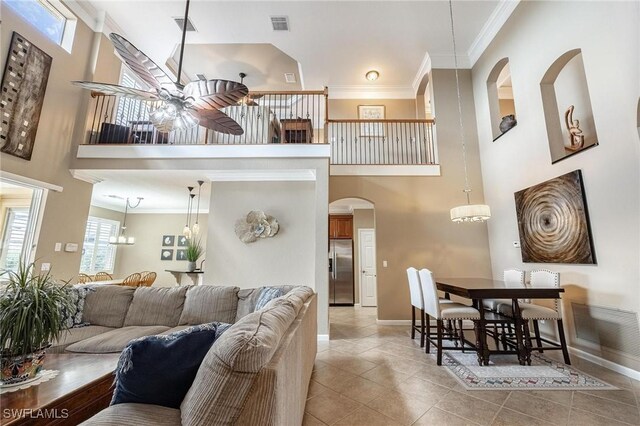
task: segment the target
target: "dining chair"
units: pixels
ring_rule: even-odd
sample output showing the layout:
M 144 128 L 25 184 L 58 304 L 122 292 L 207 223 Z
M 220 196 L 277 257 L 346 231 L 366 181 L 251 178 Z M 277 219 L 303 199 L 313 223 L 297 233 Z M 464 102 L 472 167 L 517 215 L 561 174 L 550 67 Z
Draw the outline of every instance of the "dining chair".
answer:
M 156 272 L 147 272 L 149 271 L 141 273 L 141 278 L 139 286 L 144 286 L 148 287 L 152 286 L 152 285 L 156 279 L 157 275 Z
M 87 283 L 92 281 L 92 278 L 88 275 L 83 273 L 79 273 L 77 278 L 77 282 L 78 284 L 82 284 Z
M 113 279 L 112 275 L 106 272 L 97 272 L 94 276 L 94 281 L 102 281 L 113 280 Z
M 141 274 L 139 273 L 133 273 L 128 276 L 123 280 L 122 285 L 127 286 L 132 286 L 136 287 L 139 286 L 141 278 Z
M 424 347 L 425 335 L 425 323 L 424 300 L 417 269 L 413 267 L 409 267 L 407 270 L 407 274 L 410 293 L 411 309 L 412 316 L 411 323 L 411 340 L 415 339 L 415 332 L 419 330 L 420 336 L 420 348 Z M 416 323 L 416 309 L 418 309 L 420 313 L 420 324 L 419 329 Z
M 564 361 L 567 365 L 571 365 L 564 330 L 562 316 L 562 307 L 559 297 L 553 300 L 553 307 L 548 307 L 536 304 L 528 303 L 520 303 L 520 316 L 523 322 L 525 341 L 528 350 L 535 349 L 542 353 L 545 350 L 562 350 Z M 530 271 L 530 277 L 529 286 L 533 288 L 560 288 L 560 273 L 544 269 Z M 539 322 L 544 320 L 555 321 L 558 329 L 559 344 L 555 342 L 542 337 L 539 328 Z M 500 312 L 506 315 L 513 315 L 512 309 L 504 305 L 500 305 Z M 534 337 L 530 337 L 529 323 L 531 320 L 534 330 Z M 536 344 L 536 348 L 531 348 L 531 341 L 535 340 Z M 543 342 L 549 345 L 543 347 Z
M 421 269 L 418 274 L 424 300 L 424 310 L 426 314 L 426 328 L 430 329 L 430 316 L 436 320 L 436 341 L 433 340 L 429 332 L 426 336 L 426 352 L 430 353 L 430 344 L 434 344 L 437 349 L 437 365 L 442 365 L 442 353 L 443 349 L 452 350 L 464 350 L 465 343 L 462 326 L 459 330 L 459 335 L 450 332 L 445 336 L 444 321 L 454 321 L 472 320 L 474 323 L 474 331 L 478 336 L 480 313 L 477 309 L 459 303 L 451 302 L 441 302 L 438 296 L 436 284 L 431 271 L 427 269 Z M 448 337 L 448 340 L 459 338 L 461 343 L 460 347 L 444 347 L 442 343 L 443 337 Z M 478 357 L 481 366 L 482 364 L 480 353 Z M 478 351 L 482 348 L 476 348 Z

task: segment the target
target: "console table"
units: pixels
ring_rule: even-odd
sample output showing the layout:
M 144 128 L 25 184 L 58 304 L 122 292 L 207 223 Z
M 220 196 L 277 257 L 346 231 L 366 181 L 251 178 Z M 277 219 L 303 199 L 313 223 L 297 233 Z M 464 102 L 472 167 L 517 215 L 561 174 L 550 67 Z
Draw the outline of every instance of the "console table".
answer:
M 187 275 L 192 281 L 195 286 L 201 284 L 201 280 L 203 276 L 204 272 L 203 270 L 197 270 L 192 272 L 179 270 L 164 270 L 167 272 L 171 273 L 175 278 L 178 285 L 181 285 L 181 279 L 183 275 Z
M 58 375 L 50 380 L 28 388 L 0 395 L 0 425 L 43 425 L 70 426 L 79 424 L 108 406 L 112 397 L 113 374 L 120 354 L 46 354 L 44 368 L 48 370 L 59 370 Z

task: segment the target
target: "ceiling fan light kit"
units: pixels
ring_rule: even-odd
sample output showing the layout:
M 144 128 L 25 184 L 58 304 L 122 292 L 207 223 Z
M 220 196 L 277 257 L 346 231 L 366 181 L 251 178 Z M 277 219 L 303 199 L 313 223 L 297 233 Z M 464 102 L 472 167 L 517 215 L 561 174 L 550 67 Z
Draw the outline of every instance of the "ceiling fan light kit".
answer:
M 82 81 L 71 81 L 76 86 L 105 94 L 144 101 L 158 101 L 159 106 L 150 112 L 150 121 L 161 132 L 186 129 L 199 125 L 221 133 L 241 135 L 245 132 L 240 125 L 220 110 L 229 106 L 234 105 L 248 94 L 248 89 L 244 84 L 226 80 L 198 80 L 182 85 L 180 79 L 182 68 L 186 34 L 188 27 L 184 24 L 181 42 L 177 76 L 175 82 L 154 62 L 125 38 L 113 32 L 109 37 L 119 58 L 127 65 L 130 70 L 152 89 L 148 91 L 111 84 Z M 188 23 L 188 16 L 190 0 L 186 1 L 184 23 Z

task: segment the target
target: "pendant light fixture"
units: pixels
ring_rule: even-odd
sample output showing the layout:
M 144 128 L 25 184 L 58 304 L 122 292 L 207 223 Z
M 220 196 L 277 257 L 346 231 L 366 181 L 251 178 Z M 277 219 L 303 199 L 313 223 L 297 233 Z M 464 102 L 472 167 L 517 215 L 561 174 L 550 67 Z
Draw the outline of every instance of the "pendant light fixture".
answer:
M 460 132 L 462 147 L 462 155 L 464 168 L 465 186 L 463 191 L 466 196 L 466 204 L 455 207 L 450 210 L 450 216 L 452 221 L 457 223 L 464 222 L 483 222 L 487 220 L 491 217 L 490 206 L 482 204 L 471 204 L 470 197 L 471 189 L 469 183 L 466 147 L 463 122 L 462 104 L 458 71 L 458 65 L 453 13 L 452 0 L 449 0 L 449 5 L 451 28 L 453 47 L 455 73 L 458 107 Z
M 197 182 L 199 186 L 198 185 L 198 189 L 197 200 L 198 198 L 197 204 L 196 217 L 195 222 L 192 228 L 192 234 L 195 236 L 199 235 L 200 232 L 199 219 L 200 197 L 201 199 L 201 188 L 205 181 L 199 180 Z
M 188 206 L 187 211 L 186 222 L 182 232 L 184 236 L 188 239 L 190 239 L 192 235 L 192 232 L 190 228 L 190 223 L 191 209 L 192 199 L 196 195 L 192 193 L 194 188 L 194 187 L 191 186 L 187 187 L 187 188 L 189 192 L 188 199 Z
M 137 203 L 134 205 L 130 204 L 129 198 L 126 199 L 125 205 L 125 209 L 123 223 L 120 230 L 120 234 L 117 236 L 113 236 L 109 237 L 109 243 L 113 245 L 131 245 L 135 244 L 135 237 L 131 236 L 126 236 L 126 228 L 127 230 L 126 222 L 128 211 L 128 209 L 133 209 L 139 206 L 143 198 L 141 197 L 137 197 Z

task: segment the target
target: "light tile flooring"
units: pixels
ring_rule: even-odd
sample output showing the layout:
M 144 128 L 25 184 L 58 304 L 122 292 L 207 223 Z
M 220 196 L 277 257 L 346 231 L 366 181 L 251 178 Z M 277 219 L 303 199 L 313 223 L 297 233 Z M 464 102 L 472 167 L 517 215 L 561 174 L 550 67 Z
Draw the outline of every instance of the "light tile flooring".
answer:
M 331 341 L 319 343 L 315 366 L 310 385 L 304 421 L 305 426 L 328 425 L 438 425 L 581 425 L 640 425 L 640 382 L 577 358 L 572 358 L 575 367 L 620 388 L 615 391 L 467 391 L 442 367 L 437 367 L 434 355 L 426 355 L 419 347 L 419 341 L 411 342 L 408 326 L 377 326 L 375 308 L 336 307 L 330 309 L 331 327 Z

